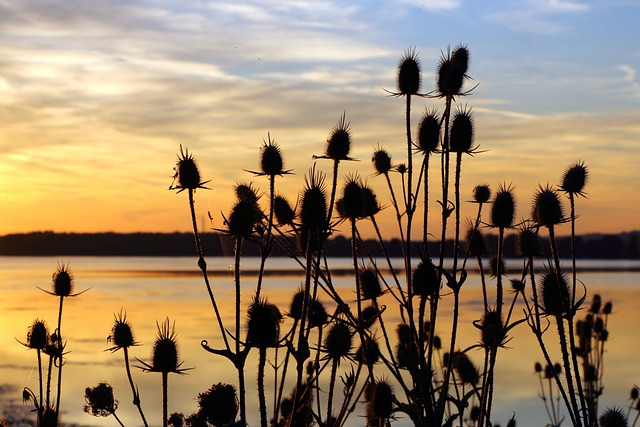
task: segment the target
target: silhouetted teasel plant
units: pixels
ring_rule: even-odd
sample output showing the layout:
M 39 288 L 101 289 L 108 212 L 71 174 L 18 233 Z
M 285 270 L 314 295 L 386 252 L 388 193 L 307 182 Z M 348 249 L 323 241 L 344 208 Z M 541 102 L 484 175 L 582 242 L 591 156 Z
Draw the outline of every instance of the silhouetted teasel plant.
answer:
M 238 407 L 241 426 L 246 424 L 245 360 L 251 348 L 258 348 L 258 396 L 261 426 L 342 426 L 364 398 L 368 425 L 387 425 L 399 416 L 407 416 L 416 425 L 493 425 L 492 410 L 498 352 L 505 350 L 513 329 L 526 321 L 537 339 L 549 372 L 543 373 L 553 392 L 550 423 L 562 422 L 561 405 L 574 425 L 593 425 L 598 411 L 589 407 L 592 394 L 580 371 L 579 333 L 575 333 L 574 317 L 585 298 L 579 294 L 573 250 L 570 272 L 561 264 L 555 241 L 556 229 L 570 222 L 573 242 L 575 235 L 575 199 L 583 196 L 588 169 L 581 161 L 568 168 L 558 189 L 548 184 L 537 190 L 529 219 L 516 220 L 515 190 L 511 184 L 499 184 L 494 194 L 486 183 L 475 186 L 470 203 L 474 211 L 463 229 L 462 159 L 474 160 L 480 152 L 476 141 L 472 108 L 459 101 L 473 90 L 465 87 L 469 79 L 469 49 L 464 44 L 442 54 L 436 73 L 436 89 L 421 94 L 421 65 L 415 48 L 407 50 L 399 61 L 396 90 L 386 92 L 405 101 L 405 155 L 396 162 L 387 148 L 377 144 L 372 156 L 374 178 L 384 180 L 403 249 L 403 265 L 399 268 L 389 259 L 377 217 L 384 210 L 372 188 L 356 172 L 340 178 L 340 162 L 355 160 L 351 154 L 355 138 L 345 112 L 329 134 L 324 150 L 307 172 L 297 199 L 289 199 L 278 190 L 276 178 L 288 175 L 282 151 L 269 134 L 260 149 L 259 169 L 246 171 L 269 180 L 268 198 L 252 183 L 236 185 L 236 201 L 218 230 L 234 239 L 235 331 L 227 330 L 222 323 L 207 276 L 204 255 L 195 221 L 193 191 L 204 186 L 192 156 L 181 147 L 172 189 L 189 190 L 189 202 L 200 267 L 212 301 L 224 346 L 215 350 L 204 339 L 201 344 L 208 352 L 226 357 L 238 370 Z M 301 284 L 284 316 L 262 297 L 263 279 L 272 250 L 277 244 L 300 265 Z M 470 266 L 469 258 L 477 260 L 483 295 L 483 314 L 473 323 L 480 331 L 477 343 L 463 344 L 457 334 L 461 308 L 460 299 Z M 338 230 L 347 233 L 351 244 L 353 293 L 348 296 L 336 288 L 325 246 L 328 237 Z M 257 244 L 261 254 L 260 270 L 251 305 L 241 308 L 240 292 L 251 292 L 241 274 L 243 244 Z M 507 280 L 504 242 L 507 232 L 517 233 L 517 253 L 523 261 L 520 277 Z M 384 259 L 375 259 L 359 234 L 363 221 L 371 222 Z M 266 350 L 273 351 L 273 414 L 267 419 Z M 445 103 L 440 110 L 426 106 L 416 131 L 411 124 L 412 99 Z M 551 361 L 549 348 L 555 340 L 563 361 L 557 370 Z M 534 259 L 547 255 L 547 273 L 541 274 L 534 269 Z M 453 262 L 445 263 L 445 241 L 453 239 Z M 497 248 L 489 248 L 484 236 L 490 230 L 497 232 Z M 428 188 L 435 179 L 442 189 L 432 203 Z M 428 230 L 427 225 L 436 207 L 440 230 Z M 539 243 L 539 233 L 548 232 L 550 245 L 546 252 Z M 571 202 L 570 217 L 566 216 L 560 200 L 565 194 Z M 452 326 L 447 332 L 439 320 L 451 312 Z M 429 243 L 434 236 L 440 240 L 440 249 L 430 254 Z M 476 350 L 481 350 L 484 360 L 477 365 L 472 361 Z M 320 169 L 322 158 L 332 161 L 328 173 Z M 203 421 L 195 414 L 184 421 L 195 423 Z M 517 312 L 517 303 L 524 304 L 524 314 Z M 179 179 L 182 174 L 190 178 L 188 185 Z M 247 328 L 240 327 L 246 310 Z M 271 331 L 256 333 L 258 325 Z M 491 257 L 489 272 L 484 260 Z M 389 328 L 389 316 L 397 317 Z M 388 301 L 396 306 L 388 311 Z

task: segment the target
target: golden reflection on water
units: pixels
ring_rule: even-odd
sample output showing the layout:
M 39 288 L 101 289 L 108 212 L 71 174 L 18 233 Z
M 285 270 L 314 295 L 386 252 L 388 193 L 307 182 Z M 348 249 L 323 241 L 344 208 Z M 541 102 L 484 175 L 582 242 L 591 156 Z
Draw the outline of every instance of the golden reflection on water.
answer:
M 184 375 L 169 375 L 169 411 L 190 414 L 197 409 L 196 396 L 216 382 L 236 383 L 236 371 L 228 360 L 207 353 L 200 346 L 201 340 L 207 340 L 210 346 L 219 348 L 223 345 L 201 277 L 192 270 L 158 269 L 122 271 L 85 267 L 80 261 L 76 273 L 76 292 L 90 287 L 88 293 L 65 299 L 62 329 L 68 353 L 63 372 L 63 422 L 85 425 L 114 425 L 116 420 L 95 418 L 82 412 L 84 389 L 105 381 L 111 384 L 120 403 L 118 414 L 126 425 L 140 425 L 140 420 L 134 407 L 122 362 L 122 351 L 110 353 L 108 339 L 115 314 L 124 309 L 140 345 L 131 350 L 132 364 L 141 365 L 134 358 L 149 361 L 157 323 L 168 317 L 175 323 L 184 368 L 195 368 Z M 36 271 L 16 268 L 1 273 L 3 297 L 0 301 L 0 383 L 5 384 L 0 391 L 1 404 L 7 406 L 9 401 L 21 407 L 20 394 L 23 387 L 38 389 L 35 354 L 15 341 L 25 341 L 27 329 L 35 318 L 45 319 L 52 331 L 57 317 L 57 299 L 38 290 L 35 285 L 48 289 L 48 280 L 56 265 Z M 585 273 L 581 277 L 592 293 L 601 293 L 604 301 L 614 301 L 614 315 L 609 318 L 610 337 L 605 358 L 605 391 L 601 407 L 617 404 L 624 406 L 632 385 L 640 383 L 640 362 L 636 319 L 640 319 L 640 286 L 635 282 L 639 275 L 632 273 Z M 494 403 L 494 420 L 504 425 L 515 411 L 519 426 L 539 426 L 547 423 L 543 405 L 539 398 L 537 377 L 533 373 L 533 364 L 543 358 L 525 323 L 513 329 L 507 348 L 498 354 Z M 471 274 L 461 293 L 459 348 L 465 348 L 479 342 L 479 332 L 471 323 L 481 317 L 482 299 L 478 277 Z M 134 378 L 140 389 L 142 405 L 151 424 L 160 424 L 161 404 L 160 375 L 134 369 Z M 302 279 L 302 275 L 266 276 L 263 295 L 285 312 Z M 213 287 L 225 325 L 234 334 L 233 278 L 230 272 L 213 277 Z M 250 425 L 258 425 L 257 402 L 254 389 L 256 359 L 253 353 L 246 365 L 247 398 Z M 446 348 L 451 324 L 452 296 L 442 298 L 438 331 Z M 256 276 L 246 276 L 242 281 L 243 308 L 250 302 L 256 282 Z M 341 296 L 347 301 L 353 301 L 355 296 L 347 278 L 339 278 Z M 388 325 L 396 325 L 400 318 L 392 311 L 393 301 L 388 295 L 383 303 L 390 307 L 384 318 Z M 470 357 L 479 365 L 482 361 L 482 350 L 471 350 Z M 352 416 L 350 425 L 363 425 L 360 411 Z M 513 313 L 516 318 L 522 317 L 522 305 L 517 304 Z M 272 374 L 270 370 L 265 384 L 271 384 Z M 408 425 L 407 419 L 399 419 L 398 425 Z M 274 392 L 267 388 L 268 403 Z

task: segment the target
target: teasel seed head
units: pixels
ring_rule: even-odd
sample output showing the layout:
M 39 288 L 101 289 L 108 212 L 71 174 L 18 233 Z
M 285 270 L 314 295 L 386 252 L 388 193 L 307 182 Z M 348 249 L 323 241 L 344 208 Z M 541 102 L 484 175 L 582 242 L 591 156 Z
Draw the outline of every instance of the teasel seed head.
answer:
M 553 367 L 555 373 L 558 375 L 562 373 L 562 366 L 558 363 L 556 362 Z
M 299 217 L 303 228 L 312 231 L 320 231 L 327 227 L 327 199 L 324 182 L 324 175 L 319 172 L 315 172 L 315 166 L 310 170 L 309 174 L 305 179 L 305 187 L 301 195 L 301 200 L 299 204 L 300 208 Z
M 64 264 L 60 263 L 55 271 L 52 276 L 53 288 L 52 294 L 58 296 L 65 297 L 72 296 L 74 277 L 69 268 L 69 264 Z
M 198 394 L 199 413 L 202 414 L 206 421 L 216 427 L 221 427 L 226 426 L 233 422 L 239 409 L 239 404 L 236 390 L 234 386 L 229 384 L 219 383 L 213 385 L 205 392 Z
M 288 313 L 289 317 L 290 317 L 296 320 L 300 320 L 302 318 L 302 314 L 304 301 L 304 297 L 305 293 L 303 289 L 299 289 L 293 296 Z
M 471 108 L 462 107 L 455 112 L 452 121 L 450 132 L 449 147 L 451 152 L 460 153 L 469 153 L 473 152 L 474 126 Z
M 435 295 L 440 286 L 439 278 L 436 266 L 433 263 L 429 257 L 421 260 L 413 272 L 412 278 L 413 288 L 413 294 L 422 297 L 429 297 Z
M 417 148 L 425 155 L 436 152 L 440 141 L 440 122 L 437 116 L 437 112 L 434 110 L 425 110 L 419 124 L 417 142 Z
M 634 386 L 631 390 L 630 394 L 630 398 L 633 402 L 634 401 L 638 398 L 640 394 L 640 390 L 638 387 Z
M 407 172 L 407 168 L 406 164 L 402 163 L 399 163 L 395 168 L 396 172 L 397 172 L 402 175 L 406 173 Z
M 549 379 L 554 378 L 554 367 L 550 365 L 546 365 L 545 368 L 544 375 L 545 379 Z
M 127 321 L 126 314 L 121 309 L 120 314 L 114 315 L 114 324 L 111 331 L 110 340 L 114 345 L 110 350 L 113 352 L 123 348 L 128 348 L 137 345 L 132 332 L 131 324 Z
M 399 343 L 403 345 L 412 345 L 413 343 L 413 339 L 411 335 L 411 331 L 409 325 L 405 324 L 406 323 L 402 323 L 397 326 L 396 331 Z
M 472 406 L 469 417 L 470 417 L 470 420 L 475 422 L 476 421 L 479 419 L 480 411 L 480 407 L 476 405 L 475 405 L 473 406 Z
M 273 304 L 268 303 L 266 299 L 259 299 L 254 301 L 249 307 L 247 313 L 248 320 L 247 325 L 247 344 L 253 347 L 264 349 L 263 348 L 275 347 L 278 344 L 281 316 L 279 309 Z
M 521 280 L 517 279 L 511 279 L 510 282 L 512 290 L 517 293 L 522 292 L 524 292 L 525 287 L 525 283 Z
M 49 342 L 49 333 L 46 324 L 43 320 L 36 319 L 29 328 L 27 334 L 26 347 L 34 349 L 44 350 Z
M 274 212 L 276 220 L 279 225 L 292 225 L 294 221 L 296 216 L 295 211 L 291 206 L 289 202 L 285 197 L 281 195 L 274 196 Z
M 380 355 L 380 350 L 378 344 L 375 339 L 369 338 L 365 338 L 364 342 L 360 346 L 356 352 L 356 359 L 359 363 L 366 364 L 369 366 L 372 366 L 379 361 Z
M 491 211 L 491 223 L 493 227 L 500 228 L 505 228 L 507 229 L 512 227 L 515 216 L 515 202 L 513 194 L 513 188 L 510 186 L 503 185 L 499 186 L 498 191 L 495 196 Z
M 557 192 L 548 185 L 545 187 L 540 186 L 534 197 L 532 216 L 533 220 L 540 226 L 551 227 L 564 221 L 563 209 Z
M 598 294 L 594 294 L 591 305 L 589 311 L 590 312 L 594 314 L 600 313 L 599 312 L 602 305 L 602 300 L 600 295 Z
M 611 314 L 612 310 L 612 302 L 609 302 L 605 303 L 602 310 L 603 314 L 607 315 Z
M 468 69 L 469 59 L 469 53 L 468 49 L 466 45 L 458 45 L 453 51 L 451 56 L 451 60 L 459 67 L 462 72 L 466 74 Z
M 407 95 L 417 95 L 419 91 L 421 83 L 421 76 L 420 63 L 416 52 L 414 48 L 406 49 L 401 59 L 398 68 L 397 85 L 398 95 L 404 96 Z
M 175 324 L 171 324 L 167 317 L 161 325 L 156 322 L 158 333 L 152 351 L 151 364 L 148 364 L 138 359 L 143 365 L 141 368 L 146 372 L 169 373 L 176 373 L 180 374 L 189 369 L 181 369 L 182 362 L 179 359 L 179 353 L 175 330 Z
M 233 207 L 228 219 L 226 220 L 228 228 L 229 235 L 239 238 L 246 238 L 250 237 L 254 230 L 255 226 L 259 223 L 261 216 L 255 203 L 245 199 L 239 199 Z
M 537 373 L 541 373 L 542 371 L 542 365 L 538 362 L 536 362 L 534 366 L 534 371 Z
M 471 226 L 467 229 L 466 238 L 468 249 L 469 256 L 474 257 L 481 257 L 487 253 L 487 246 L 482 231 L 478 228 L 474 228 L 472 223 Z
M 348 356 L 348 355 L 353 343 L 353 334 L 351 328 L 346 323 L 338 321 L 332 325 L 328 332 L 324 342 L 324 349 L 330 359 L 337 361 L 344 357 Z
M 542 307 L 546 315 L 563 316 L 568 313 L 569 307 L 569 292 L 567 279 L 564 274 L 560 273 L 560 283 L 559 281 L 557 271 L 549 269 L 544 273 L 541 285 Z
M 382 175 L 386 175 L 390 171 L 392 167 L 391 156 L 384 148 L 378 147 L 374 152 L 372 157 L 372 161 L 377 174 Z
M 625 413 L 622 409 L 617 407 L 608 408 L 599 419 L 599 425 L 602 427 L 628 427 L 628 422 Z
M 344 218 L 355 220 L 363 217 L 366 202 L 364 196 L 360 179 L 356 176 L 348 176 L 343 188 L 343 196 L 338 205 L 338 213 Z
M 533 228 L 529 227 L 522 227 L 519 231 L 516 237 L 516 255 L 519 257 L 529 258 L 530 257 L 538 257 L 541 253 L 540 244 L 537 232 Z
M 506 333 L 503 322 L 496 310 L 487 310 L 483 316 L 481 324 L 481 341 L 484 347 L 488 349 L 496 348 L 502 346 L 506 337 Z
M 588 170 L 583 161 L 580 161 L 571 165 L 564 171 L 560 188 L 563 192 L 575 195 L 576 196 L 585 196 L 583 190 L 588 178 Z
M 106 417 L 114 414 L 118 406 L 118 401 L 114 399 L 113 390 L 111 386 L 105 382 L 101 382 L 94 388 L 87 387 L 85 390 L 85 401 L 84 412 L 88 413 L 94 416 Z
M 316 299 L 312 299 L 310 302 L 310 307 L 308 315 L 309 324 L 309 328 L 320 327 L 325 325 L 329 320 L 328 314 L 324 305 L 320 300 Z
M 477 385 L 479 378 L 479 373 L 477 368 L 466 354 L 462 352 L 455 352 L 453 357 L 452 364 L 453 367 L 456 371 L 462 383 L 466 384 L 470 384 Z
M 286 172 L 284 169 L 284 164 L 281 150 L 278 144 L 270 138 L 268 134 L 268 138 L 261 148 L 261 160 L 260 165 L 262 174 L 269 176 L 281 175 Z
M 456 95 L 460 95 L 468 67 L 468 57 L 469 59 L 468 49 L 464 46 L 460 46 L 454 50 L 452 55 L 448 53 L 442 55 L 438 66 L 437 75 L 437 89 L 441 97 Z
M 374 267 L 368 267 L 360 270 L 360 284 L 361 296 L 364 300 L 375 299 L 382 295 L 382 290 L 377 272 Z
M 378 202 L 377 197 L 374 191 L 370 187 L 363 183 L 361 190 L 363 195 L 364 203 L 363 213 L 362 216 L 366 218 L 370 218 L 376 215 L 382 208 Z
M 381 420 L 388 419 L 393 414 L 393 402 L 394 398 L 392 386 L 386 380 L 380 380 L 375 382 L 375 385 L 373 389 L 372 398 L 369 404 L 371 405 L 372 413 L 375 419 Z
M 491 195 L 491 191 L 489 185 L 485 184 L 475 186 L 473 190 L 473 194 L 474 202 L 482 204 L 487 202 Z
M 202 182 L 198 168 L 194 158 L 185 147 L 185 150 L 180 144 L 180 152 L 178 155 L 178 160 L 174 169 L 175 173 L 173 177 L 174 180 L 169 189 L 176 189 L 180 192 L 186 190 L 190 190 L 194 191 L 198 188 L 207 188 L 203 186 L 209 181 Z
M 350 160 L 349 154 L 351 149 L 351 136 L 350 123 L 346 121 L 346 111 L 338 121 L 335 127 L 333 128 L 329 137 L 325 151 L 325 157 L 332 159 L 335 161 Z
M 237 183 L 234 189 L 236 196 L 238 201 L 245 201 L 253 204 L 257 206 L 258 200 L 259 202 L 260 197 L 257 190 L 253 187 L 253 183 Z

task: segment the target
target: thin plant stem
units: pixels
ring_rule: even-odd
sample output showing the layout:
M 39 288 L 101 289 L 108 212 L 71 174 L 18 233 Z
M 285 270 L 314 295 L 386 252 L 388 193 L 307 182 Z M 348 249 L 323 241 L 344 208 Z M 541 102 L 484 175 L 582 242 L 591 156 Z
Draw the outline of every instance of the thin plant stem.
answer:
M 240 361 L 241 347 L 240 334 L 241 330 L 240 326 L 241 294 L 241 283 L 240 264 L 243 240 L 242 237 L 236 237 L 234 271 L 235 293 L 235 355 L 237 359 L 235 364 L 238 372 L 240 414 L 242 425 L 246 425 L 246 391 L 244 375 L 244 357 Z
M 258 396 L 259 402 L 259 409 L 260 413 L 261 427 L 267 427 L 266 405 L 266 401 L 264 383 L 265 370 L 266 358 L 266 348 L 262 346 L 259 350 L 259 359 L 257 377 Z
M 124 427 L 124 425 L 117 415 L 116 415 L 115 411 L 113 412 L 112 413 L 113 417 L 116 419 L 120 426 Z
M 137 389 L 135 385 L 131 374 L 128 353 L 128 348 L 123 346 L 125 365 L 125 367 L 129 383 L 132 391 L 133 397 L 133 403 L 137 408 L 142 420 L 145 427 L 149 427 L 145 417 L 141 406 L 140 397 Z
M 162 403 L 163 409 L 162 407 L 163 413 L 163 427 L 168 427 L 168 372 L 162 372 Z
M 61 387 L 62 379 L 63 357 L 63 343 L 61 331 L 61 325 L 63 304 L 64 296 L 60 296 L 60 300 L 58 318 L 58 326 L 57 330 L 58 334 L 58 349 L 59 353 L 58 355 L 59 359 L 58 374 L 57 392 L 56 401 L 56 407 L 58 414 L 60 413 Z

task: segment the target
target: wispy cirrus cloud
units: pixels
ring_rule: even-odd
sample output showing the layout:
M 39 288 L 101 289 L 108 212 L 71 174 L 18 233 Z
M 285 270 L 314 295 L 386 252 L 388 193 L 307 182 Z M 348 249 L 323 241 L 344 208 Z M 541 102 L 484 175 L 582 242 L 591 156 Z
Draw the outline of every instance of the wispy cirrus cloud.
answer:
M 490 20 L 496 22 L 512 30 L 546 34 L 554 34 L 567 30 L 569 26 L 565 19 L 574 15 L 587 13 L 591 10 L 591 6 L 587 3 L 571 0 L 527 0 L 523 1 L 510 2 L 504 5 L 504 10 L 491 13 L 486 17 Z

